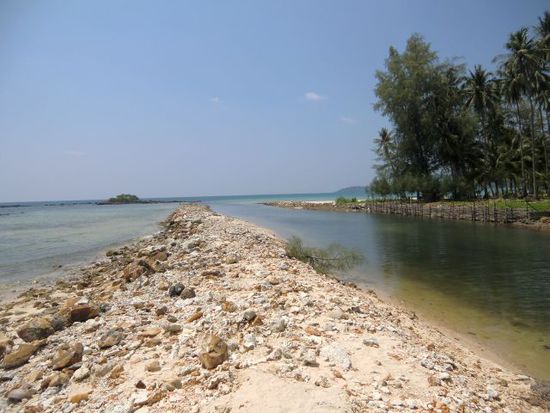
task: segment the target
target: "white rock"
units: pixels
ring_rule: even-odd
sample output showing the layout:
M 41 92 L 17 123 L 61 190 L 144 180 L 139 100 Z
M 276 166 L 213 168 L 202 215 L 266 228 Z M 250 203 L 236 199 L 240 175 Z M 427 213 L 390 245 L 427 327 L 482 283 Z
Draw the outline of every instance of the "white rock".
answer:
M 247 334 L 244 336 L 243 343 L 243 344 L 246 350 L 250 350 L 254 348 L 256 345 L 256 338 L 254 334 Z
M 326 360 L 345 370 L 349 370 L 352 364 L 350 359 L 346 350 L 334 342 L 333 344 L 327 345 L 321 348 L 320 353 L 321 358 Z
M 90 372 L 89 368 L 85 365 L 84 365 L 75 371 L 72 377 L 73 380 L 76 381 L 81 381 L 88 377 L 90 373 Z

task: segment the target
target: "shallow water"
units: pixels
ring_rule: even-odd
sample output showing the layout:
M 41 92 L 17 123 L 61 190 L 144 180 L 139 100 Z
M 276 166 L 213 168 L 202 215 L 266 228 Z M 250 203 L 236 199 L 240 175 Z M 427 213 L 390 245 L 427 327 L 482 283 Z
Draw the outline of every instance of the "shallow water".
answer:
M 284 238 L 297 234 L 310 245 L 325 246 L 334 242 L 358 249 L 366 256 L 366 263 L 342 276 L 364 286 L 374 288 L 404 303 L 419 313 L 475 340 L 509 363 L 540 378 L 550 379 L 550 350 L 544 346 L 550 346 L 550 233 L 465 222 L 443 221 L 381 215 L 281 209 L 273 207 L 224 203 L 213 205 L 214 209 L 224 214 L 239 217 L 271 229 Z
M 92 259 L 105 249 L 160 230 L 159 224 L 178 206 L 178 202 L 141 204 L 113 205 L 97 205 L 95 200 L 89 201 L 66 201 L 10 203 L 0 204 L 0 283 L 28 280 L 35 277 L 57 272 L 59 267 Z M 251 204 L 268 199 L 334 199 L 334 194 L 293 194 L 289 195 L 266 195 L 219 197 L 196 197 L 172 198 L 171 201 L 193 201 L 224 202 L 228 200 L 242 204 Z

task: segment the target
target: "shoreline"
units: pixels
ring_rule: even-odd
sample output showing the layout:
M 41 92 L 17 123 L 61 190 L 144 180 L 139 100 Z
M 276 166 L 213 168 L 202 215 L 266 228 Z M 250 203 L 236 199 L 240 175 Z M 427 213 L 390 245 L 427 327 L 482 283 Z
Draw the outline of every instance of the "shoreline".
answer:
M 436 325 L 418 319 L 412 312 L 378 298 L 376 294 L 314 272 L 309 266 L 285 256 L 282 242 L 272 232 L 238 219 L 222 216 L 201 205 L 186 204 L 170 214 L 163 231 L 111 251 L 105 259 L 79 268 L 79 274 L 57 280 L 53 286 L 32 288 L 13 301 L 1 304 L 0 319 L 7 337 L 0 336 L 0 349 L 12 354 L 22 342 L 17 333 L 38 317 L 60 328 L 48 330 L 43 342 L 33 342 L 33 357 L 15 370 L 2 370 L 0 410 L 13 411 L 33 406 L 54 412 L 72 406 L 77 411 L 176 411 L 209 412 L 221 407 L 239 411 L 365 411 L 458 411 L 461 407 L 468 411 L 546 411 L 535 380 L 500 366 L 456 340 Z M 8 404 L 5 397 L 17 390 L 28 391 L 29 401 Z M 224 343 L 201 353 L 213 333 Z M 52 369 L 62 352 L 69 364 L 58 369 Z M 80 361 L 76 350 L 64 348 L 81 341 Z M 178 281 L 188 287 L 178 292 Z M 209 371 L 210 362 L 222 364 Z
M 529 229 L 539 231 L 550 231 L 550 216 L 541 216 L 534 221 L 529 215 L 525 215 L 525 209 L 511 208 L 506 208 L 502 210 L 478 207 L 477 212 L 467 211 L 463 206 L 441 208 L 441 207 L 418 204 L 396 203 L 392 206 L 377 202 L 370 204 L 366 201 L 358 201 L 354 203 L 337 204 L 333 201 L 268 201 L 260 204 L 273 207 L 292 209 L 300 209 L 337 212 L 347 212 L 405 216 L 423 219 L 435 219 L 498 225 L 506 227 Z

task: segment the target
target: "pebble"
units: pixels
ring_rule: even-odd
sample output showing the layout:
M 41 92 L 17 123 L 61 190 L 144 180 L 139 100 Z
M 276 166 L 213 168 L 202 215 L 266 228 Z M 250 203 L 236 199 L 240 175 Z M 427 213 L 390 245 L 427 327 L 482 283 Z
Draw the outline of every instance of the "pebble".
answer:
M 363 344 L 369 347 L 379 348 L 379 344 L 377 339 L 373 338 L 364 338 L 363 340 Z
M 180 296 L 183 291 L 184 291 L 185 287 L 182 283 L 177 283 L 171 286 L 170 285 L 168 292 L 170 297 L 173 297 Z
M 158 360 L 153 360 L 146 363 L 146 370 L 150 372 L 156 372 L 161 370 L 161 368 L 160 364 Z
M 244 337 L 243 342 L 244 348 L 247 350 L 252 350 L 256 345 L 256 336 L 253 334 L 246 334 Z

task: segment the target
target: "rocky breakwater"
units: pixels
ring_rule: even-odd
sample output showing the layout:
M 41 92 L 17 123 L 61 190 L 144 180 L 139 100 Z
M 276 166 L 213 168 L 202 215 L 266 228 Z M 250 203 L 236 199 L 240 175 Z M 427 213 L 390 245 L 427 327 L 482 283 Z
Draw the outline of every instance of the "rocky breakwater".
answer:
M 333 201 L 270 201 L 261 203 L 267 206 L 271 206 L 292 209 L 301 209 L 312 210 L 329 211 L 352 212 L 361 212 L 366 210 L 366 203 L 362 201 L 339 204 Z
M 218 215 L 202 205 L 183 205 L 169 217 L 162 232 L 110 253 L 106 259 L 81 269 L 79 275 L 44 289 L 31 289 L 0 309 L 1 332 L 0 412 L 103 412 L 108 413 L 191 412 L 541 412 L 548 408 L 546 389 L 528 377 L 510 372 L 470 352 L 406 311 L 380 301 L 373 292 L 366 292 L 314 272 L 310 266 L 286 257 L 283 242 L 262 229 L 242 221 Z

